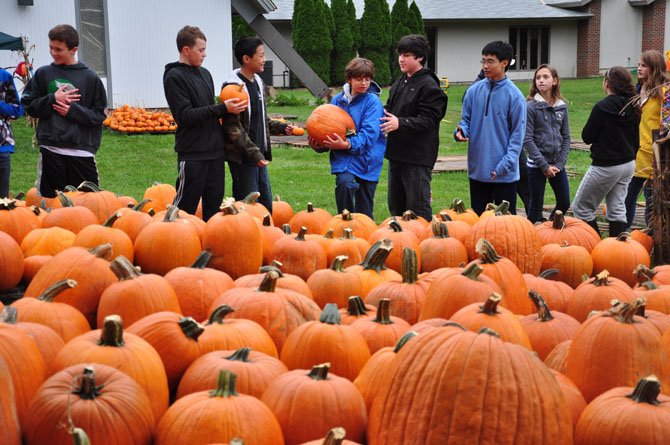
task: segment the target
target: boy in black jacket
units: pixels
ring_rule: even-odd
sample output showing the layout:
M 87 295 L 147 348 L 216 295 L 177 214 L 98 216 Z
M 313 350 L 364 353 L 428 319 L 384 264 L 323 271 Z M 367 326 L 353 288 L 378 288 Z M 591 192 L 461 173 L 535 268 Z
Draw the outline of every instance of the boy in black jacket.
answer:
M 178 125 L 175 136 L 175 149 L 178 159 L 178 177 L 176 183 L 177 193 L 173 204 L 188 213 L 194 214 L 201 198 L 203 219 L 205 222 L 218 211 L 224 196 L 225 165 L 223 136 L 219 120 L 228 113 L 240 114 L 246 107 L 246 101 L 232 99 L 218 105 L 214 103 L 215 94 L 213 80 L 208 70 L 202 67 L 206 52 L 206 37 L 198 27 L 186 26 L 177 33 L 177 46 L 179 53 L 179 61 L 166 65 L 163 78 L 165 95 L 175 121 Z
M 403 74 L 392 84 L 385 108 L 385 117 L 382 117 L 381 129 L 387 136 L 387 144 L 385 157 L 389 160 L 388 187 L 388 204 L 391 215 L 400 216 L 405 210 L 410 210 L 429 221 L 432 217 L 432 210 L 430 202 L 430 186 L 432 169 L 437 158 L 439 139 L 439 125 L 446 112 L 447 106 L 447 97 L 440 87 L 438 78 L 433 72 L 423 66 L 430 51 L 429 42 L 421 35 L 409 35 L 401 38 L 397 44 L 398 62 Z
M 40 151 L 36 184 L 38 191 L 43 197 L 55 198 L 57 190 L 63 190 L 68 185 L 76 186 L 85 180 L 98 184 L 98 174 L 95 155 L 100 145 L 102 133 L 102 123 L 106 116 L 107 98 L 102 82 L 95 72 L 82 63 L 77 62 L 75 55 L 78 49 L 79 39 L 77 31 L 71 25 L 58 25 L 49 31 L 49 48 L 53 63 L 38 69 L 24 90 L 21 100 L 27 114 L 39 119 L 36 133 Z

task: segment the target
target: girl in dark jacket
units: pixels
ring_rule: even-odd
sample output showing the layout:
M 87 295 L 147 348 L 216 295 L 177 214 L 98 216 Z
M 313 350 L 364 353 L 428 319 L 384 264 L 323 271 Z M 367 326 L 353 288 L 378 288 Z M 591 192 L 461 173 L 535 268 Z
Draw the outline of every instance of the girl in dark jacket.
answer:
M 556 198 L 556 204 L 550 216 L 552 218 L 556 210 L 566 212 L 570 204 L 569 185 L 565 167 L 570 148 L 570 136 L 567 107 L 560 93 L 560 81 L 557 71 L 544 63 L 536 69 L 528 98 L 526 128 L 523 147 L 528 153 L 527 167 L 530 199 L 528 218 L 533 223 L 543 220 L 543 210 L 545 187 L 548 179 Z
M 604 197 L 606 201 L 610 236 L 618 236 L 626 227 L 626 216 L 625 199 L 629 183 L 633 175 L 635 167 L 635 158 L 639 145 L 639 128 L 640 116 L 638 111 L 631 103 L 631 99 L 636 93 L 631 74 L 622 67 L 616 66 L 606 71 L 603 83 L 607 96 L 593 107 L 591 114 L 582 132 L 582 138 L 587 144 L 591 144 L 591 153 L 592 163 L 581 182 L 573 203 L 573 212 L 576 217 L 585 221 L 598 231 L 595 215 L 596 209 Z

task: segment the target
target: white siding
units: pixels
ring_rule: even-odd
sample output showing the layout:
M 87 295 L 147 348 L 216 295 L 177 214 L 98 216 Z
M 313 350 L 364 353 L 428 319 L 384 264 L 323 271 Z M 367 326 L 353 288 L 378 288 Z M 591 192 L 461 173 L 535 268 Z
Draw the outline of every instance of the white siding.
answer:
M 178 60 L 178 53 L 176 47 L 176 36 L 179 29 L 186 25 L 198 26 L 207 35 L 207 57 L 203 65 L 212 73 L 216 91 L 228 76 L 232 68 L 232 50 L 231 11 L 230 0 L 199 0 L 186 6 L 183 0 L 107 0 L 109 37 L 108 48 L 109 52 L 112 99 L 110 106 L 115 107 L 125 104 L 154 108 L 167 106 L 164 95 L 162 80 L 165 64 Z
M 642 38 L 643 8 L 633 7 L 626 1 L 616 0 L 614 1 L 603 1 L 601 8 L 600 64 L 600 69 L 604 70 L 613 66 L 636 67 L 642 45 Z
M 577 64 L 577 22 L 553 23 L 550 29 L 550 43 L 549 64 L 556 68 L 560 77 L 575 77 Z
M 468 23 L 450 23 L 440 25 L 437 30 L 435 46 L 436 56 L 436 74 L 440 77 L 448 77 L 450 82 L 473 82 L 480 70 L 481 50 L 489 41 L 502 40 L 507 41 L 509 37 L 508 26 L 504 24 L 482 23 L 466 22 Z
M 48 41 L 48 30 L 59 24 L 69 24 L 76 27 L 74 0 L 34 0 L 34 6 L 18 6 L 16 0 L 0 0 L 0 31 L 15 36 L 27 36 L 31 44 L 35 44 L 35 49 L 33 53 L 35 68 L 51 63 L 52 59 L 49 54 Z M 15 51 L 0 51 L 0 67 L 14 66 L 21 60 Z
M 277 88 L 285 87 L 289 87 L 289 75 L 282 77 L 283 72 L 288 69 L 287 67 L 271 49 L 265 44 L 266 60 L 272 60 L 273 64 L 273 81 L 272 85 Z M 273 23 L 273 25 L 284 38 L 287 42 L 291 43 L 291 28 L 290 21 L 286 23 Z

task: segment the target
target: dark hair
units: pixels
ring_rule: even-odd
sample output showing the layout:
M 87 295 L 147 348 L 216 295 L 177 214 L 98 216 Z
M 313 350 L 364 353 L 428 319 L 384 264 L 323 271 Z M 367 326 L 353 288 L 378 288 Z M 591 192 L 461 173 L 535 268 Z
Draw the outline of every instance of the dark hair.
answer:
M 375 67 L 373 62 L 364 58 L 358 57 L 353 59 L 349 62 L 345 68 L 345 77 L 348 81 L 353 78 L 358 78 L 363 77 L 373 79 L 375 75 Z
M 181 52 L 182 48 L 186 46 L 192 48 L 195 44 L 197 39 L 207 40 L 203 32 L 197 27 L 185 25 L 178 33 L 176 40 L 177 47 L 179 52 Z
M 636 95 L 636 90 L 633 82 L 633 78 L 630 72 L 621 66 L 614 66 L 606 71 L 604 78 L 608 83 L 609 89 L 617 95 L 626 97 L 630 97 Z
M 427 39 L 423 35 L 414 34 L 403 36 L 397 43 L 397 54 L 411 53 L 418 58 L 422 58 L 421 63 L 422 67 L 426 63 L 426 59 L 430 53 L 430 45 Z
M 49 40 L 54 41 L 59 41 L 65 43 L 69 50 L 79 46 L 79 35 L 76 29 L 70 25 L 66 24 L 62 24 L 56 26 L 49 31 L 48 36 Z
M 514 55 L 514 50 L 511 44 L 507 42 L 499 41 L 494 41 L 485 45 L 481 53 L 483 56 L 492 55 L 496 56 L 500 62 L 506 60 L 509 62 L 505 69 L 506 72 L 509 68 Z
M 643 52 L 640 57 L 640 61 L 644 63 L 648 67 L 649 71 L 647 77 L 642 84 L 642 88 L 643 94 L 648 94 L 648 97 L 661 98 L 661 92 L 659 86 L 667 82 L 668 82 L 668 72 L 665 57 L 659 50 L 649 50 Z
M 263 45 L 263 41 L 257 37 L 243 37 L 238 40 L 234 45 L 234 54 L 237 61 L 241 64 L 243 64 L 243 56 L 253 57 L 257 50 L 259 46 Z
M 541 64 L 534 72 L 530 89 L 529 96 L 526 98 L 529 100 L 533 100 L 535 95 L 539 92 L 536 83 L 536 79 L 537 73 L 542 69 L 548 69 L 552 77 L 557 80 L 557 84 L 552 86 L 551 95 L 554 100 L 559 99 L 564 100 L 560 92 L 560 79 L 556 69 L 547 64 Z

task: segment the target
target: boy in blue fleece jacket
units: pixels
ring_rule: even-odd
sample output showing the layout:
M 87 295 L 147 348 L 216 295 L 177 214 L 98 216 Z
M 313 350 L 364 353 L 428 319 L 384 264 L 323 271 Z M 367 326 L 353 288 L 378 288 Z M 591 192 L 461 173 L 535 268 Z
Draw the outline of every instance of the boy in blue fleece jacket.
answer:
M 23 109 L 11 74 L 0 68 L 0 198 L 5 198 L 9 196 L 10 173 L 11 160 L 9 155 L 14 152 L 15 142 L 11 124 L 11 120 L 16 119 L 23 114 Z
M 516 214 L 517 184 L 520 178 L 519 158 L 525 133 L 526 111 L 526 103 L 523 93 L 507 78 L 506 73 L 513 55 L 513 48 L 509 43 L 498 41 L 487 44 L 482 51 L 482 63 L 485 79 L 474 84 L 466 91 L 462 109 L 462 119 L 454 132 L 454 138 L 460 142 L 468 141 L 468 171 L 470 186 L 471 207 L 477 214 L 481 214 L 489 201 L 498 204 L 504 200 L 510 202 L 510 213 Z

